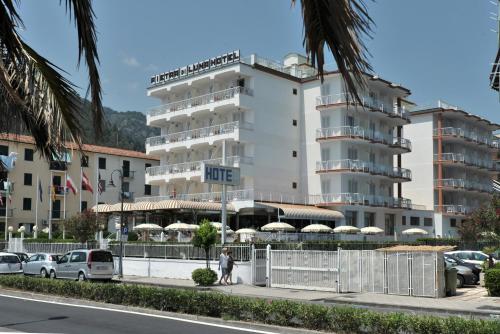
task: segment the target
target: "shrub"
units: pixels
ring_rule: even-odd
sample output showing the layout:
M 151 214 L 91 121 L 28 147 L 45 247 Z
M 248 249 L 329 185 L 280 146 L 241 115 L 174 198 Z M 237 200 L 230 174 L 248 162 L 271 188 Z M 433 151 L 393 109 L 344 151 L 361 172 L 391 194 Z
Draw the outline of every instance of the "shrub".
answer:
M 133 285 L 111 284 L 67 281 L 17 276 L 0 276 L 0 286 L 29 291 L 131 306 L 150 308 L 156 310 L 238 320 L 259 322 L 274 325 L 305 328 L 315 330 L 343 333 L 408 334 L 421 334 L 425 333 L 440 334 L 462 333 L 477 334 L 500 334 L 500 321 L 467 319 L 456 317 L 423 316 L 401 313 L 384 313 L 350 307 L 340 307 L 281 300 L 269 300 L 229 295 L 216 292 L 161 288 Z
M 128 241 L 138 241 L 139 237 L 138 239 L 138 234 L 136 232 L 130 231 L 129 230 L 128 237 Z
M 500 295 L 500 269 L 487 269 L 485 273 L 485 286 L 490 296 L 494 296 L 499 297 Z
M 195 283 L 200 285 L 203 286 L 207 286 L 211 285 L 216 281 L 218 276 L 216 272 L 210 269 L 204 268 L 200 268 L 195 270 L 192 272 L 192 278 Z

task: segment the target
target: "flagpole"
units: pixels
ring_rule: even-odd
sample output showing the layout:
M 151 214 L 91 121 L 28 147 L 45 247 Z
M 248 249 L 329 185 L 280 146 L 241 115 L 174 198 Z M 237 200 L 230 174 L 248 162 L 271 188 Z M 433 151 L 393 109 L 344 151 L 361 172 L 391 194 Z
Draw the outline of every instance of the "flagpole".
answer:
M 49 240 L 52 239 L 52 218 L 53 198 L 53 193 L 55 189 L 54 190 L 53 179 L 53 171 L 51 171 L 50 174 L 50 178 L 49 197 L 49 215 L 48 219 L 49 223 L 48 225 L 49 229 Z
M 7 240 L 8 230 L 8 211 L 9 193 L 9 182 L 7 177 L 6 182 L 5 184 L 4 182 L 5 188 L 6 197 L 5 204 L 5 230 L 4 232 L 5 236 L 5 240 Z
M 82 185 L 83 177 L 82 175 L 83 171 L 83 167 L 80 167 L 80 187 L 79 202 L 80 200 L 79 207 L 79 211 L 81 214 L 82 210 Z
M 40 188 L 39 174 L 37 174 L 37 187 L 36 196 L 35 215 L 35 234 L 37 237 L 38 229 L 38 206 L 40 190 L 39 188 Z
M 65 179 L 64 183 L 63 200 L 64 204 L 63 205 L 63 221 L 62 225 L 63 229 L 63 239 L 65 239 L 65 228 L 66 210 L 66 204 L 67 180 L 67 171 L 64 172 Z
M 95 197 L 96 217 L 96 223 L 98 219 L 98 212 L 97 207 L 98 209 L 99 191 L 99 181 L 100 183 L 99 176 L 99 167 L 98 162 L 99 158 L 100 157 L 96 156 L 96 183 L 97 189 Z

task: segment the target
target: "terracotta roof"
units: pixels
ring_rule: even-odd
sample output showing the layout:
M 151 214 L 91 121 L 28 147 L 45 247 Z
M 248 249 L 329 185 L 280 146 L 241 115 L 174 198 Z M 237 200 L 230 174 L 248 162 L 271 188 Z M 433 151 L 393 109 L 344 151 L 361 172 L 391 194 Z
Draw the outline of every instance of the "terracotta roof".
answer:
M 87 144 L 83 144 L 82 147 L 83 151 L 110 155 L 123 156 L 143 159 L 152 160 L 160 160 L 155 157 L 149 156 L 142 152 L 123 149 L 110 147 Z M 33 137 L 25 135 L 20 135 L 9 133 L 0 133 L 0 140 L 23 143 L 30 144 L 35 144 Z M 78 149 L 77 144 L 68 141 L 65 145 L 66 149 L 74 150 Z

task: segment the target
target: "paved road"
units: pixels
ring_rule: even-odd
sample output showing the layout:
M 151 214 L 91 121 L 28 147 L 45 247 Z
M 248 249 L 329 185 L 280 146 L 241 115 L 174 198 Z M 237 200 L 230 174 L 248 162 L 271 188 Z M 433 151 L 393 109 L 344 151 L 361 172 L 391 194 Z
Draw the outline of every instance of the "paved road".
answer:
M 11 331 L 47 333 L 111 333 L 130 334 L 146 333 L 150 334 L 157 333 L 182 334 L 198 333 L 211 334 L 248 333 L 272 333 L 257 330 L 241 329 L 235 327 L 173 318 L 166 316 L 145 314 L 127 311 L 114 311 L 110 309 L 106 309 L 107 305 L 101 303 L 94 306 L 77 306 L 66 304 L 61 304 L 0 296 L 0 332 Z

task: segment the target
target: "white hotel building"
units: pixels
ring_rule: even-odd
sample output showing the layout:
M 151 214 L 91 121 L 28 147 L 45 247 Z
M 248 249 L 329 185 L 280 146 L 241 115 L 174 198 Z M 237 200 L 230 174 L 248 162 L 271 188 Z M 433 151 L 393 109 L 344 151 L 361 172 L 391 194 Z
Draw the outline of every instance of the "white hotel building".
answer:
M 241 185 L 236 189 L 228 189 L 228 200 L 238 213 L 231 218 L 231 227 L 259 226 L 276 217 L 275 207 L 286 208 L 284 203 L 308 205 L 330 209 L 331 215 L 292 216 L 284 212 L 284 219 L 296 219 L 296 227 L 318 220 L 331 225 L 379 226 L 385 230 L 387 235 L 400 231 L 403 211 L 412 208 L 411 201 L 404 196 L 402 184 L 413 180 L 411 171 L 402 167 L 402 157 L 412 151 L 412 144 L 405 136 L 403 129 L 410 121 L 407 111 L 412 104 L 407 100 L 410 90 L 375 76 L 367 76 L 368 87 L 361 95 L 363 105 L 348 103 L 341 77 L 337 71 L 327 73 L 322 84 L 304 57 L 296 54 L 288 54 L 281 64 L 263 59 L 255 55 L 243 58 L 235 50 L 227 59 L 215 58 L 153 77 L 146 94 L 158 100 L 158 106 L 150 110 L 147 117 L 148 126 L 161 128 L 161 136 L 149 138 L 146 143 L 146 154 L 160 158 L 160 166 L 147 168 L 146 183 L 159 186 L 160 196 L 154 199 L 220 200 L 220 187 L 201 183 L 201 162 L 221 163 L 222 159 L 222 142 L 226 141 L 227 165 L 241 167 Z

